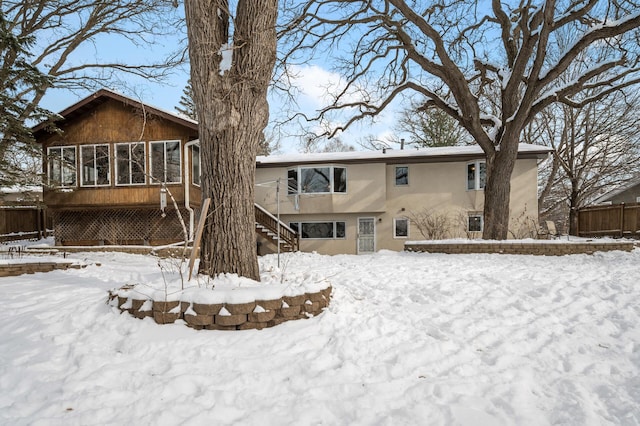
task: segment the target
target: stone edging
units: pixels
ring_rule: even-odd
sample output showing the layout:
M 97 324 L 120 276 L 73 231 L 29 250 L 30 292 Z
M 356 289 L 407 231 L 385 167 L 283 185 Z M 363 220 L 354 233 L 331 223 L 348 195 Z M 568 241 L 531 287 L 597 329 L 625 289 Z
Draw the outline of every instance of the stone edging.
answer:
M 559 256 L 573 254 L 592 254 L 599 251 L 632 251 L 635 245 L 633 242 L 617 242 L 605 243 L 601 242 L 567 243 L 556 242 L 552 243 L 525 243 L 493 242 L 480 242 L 476 243 L 433 243 L 405 244 L 405 251 L 414 252 L 423 252 L 453 254 L 477 254 L 492 253 Z
M 307 318 L 320 314 L 329 305 L 332 289 L 330 286 L 316 293 L 306 293 L 295 296 L 284 296 L 278 299 L 270 300 L 257 300 L 253 302 L 237 304 L 224 303 L 216 304 L 203 304 L 181 301 L 157 301 L 149 299 L 143 300 L 118 296 L 116 291 L 109 291 L 108 303 L 112 306 L 116 306 L 122 312 L 127 312 L 137 318 L 151 317 L 159 324 L 170 324 L 179 319 L 184 320 L 187 326 L 197 329 L 220 330 L 234 330 L 261 329 L 278 325 L 286 321 Z
M 69 262 L 36 262 L 30 263 L 26 262 L 24 263 L 20 263 L 0 264 L 0 277 L 18 276 L 25 274 L 30 274 L 42 272 L 50 272 L 54 270 L 80 269 L 87 266 Z

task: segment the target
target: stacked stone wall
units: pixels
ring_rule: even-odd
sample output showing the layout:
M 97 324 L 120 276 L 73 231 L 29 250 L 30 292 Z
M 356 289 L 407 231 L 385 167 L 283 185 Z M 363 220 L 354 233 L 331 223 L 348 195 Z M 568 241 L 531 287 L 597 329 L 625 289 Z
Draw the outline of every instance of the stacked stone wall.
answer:
M 18 276 L 25 274 L 31 274 L 41 272 L 50 272 L 54 270 L 66 270 L 70 268 L 79 269 L 84 265 L 69 263 L 45 262 L 35 262 L 33 263 L 22 263 L 4 264 L 0 265 L 0 277 Z
M 127 312 L 137 318 L 152 317 L 157 324 L 169 324 L 181 319 L 190 327 L 197 329 L 220 330 L 234 330 L 261 329 L 275 326 L 287 321 L 307 318 L 320 314 L 329 304 L 332 289 L 330 285 L 326 289 L 313 293 L 306 293 L 294 296 L 284 296 L 278 299 L 266 300 L 257 300 L 246 303 L 235 303 L 203 304 L 180 301 L 165 301 L 141 300 L 117 295 L 117 291 L 109 292 L 109 302 L 119 308 L 121 312 Z
M 631 251 L 634 247 L 635 242 L 604 242 L 564 243 L 560 242 L 546 243 L 539 243 L 480 242 L 476 243 L 405 243 L 405 251 L 453 254 L 496 253 L 507 254 L 540 255 L 556 256 L 576 254 L 592 254 L 599 251 Z

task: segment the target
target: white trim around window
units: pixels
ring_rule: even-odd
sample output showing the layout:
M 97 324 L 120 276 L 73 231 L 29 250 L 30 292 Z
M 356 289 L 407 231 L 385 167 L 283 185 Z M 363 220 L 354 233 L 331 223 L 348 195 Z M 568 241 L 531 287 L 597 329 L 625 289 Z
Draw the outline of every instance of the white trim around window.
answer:
M 346 239 L 346 222 L 342 221 L 308 221 L 306 222 L 290 222 L 288 227 L 299 233 L 301 239 L 315 239 L 319 240 L 338 239 Z
M 393 218 L 393 225 L 394 239 L 405 239 L 409 238 L 409 234 L 410 224 L 409 219 L 404 217 Z
M 115 143 L 115 173 L 116 177 L 115 182 L 115 186 L 130 186 L 145 185 L 147 181 L 146 164 L 146 144 L 142 142 Z
M 473 190 L 483 190 L 485 186 L 486 182 L 486 162 L 483 160 L 478 160 L 476 161 L 467 163 L 466 172 L 466 180 L 467 184 L 466 189 L 470 191 Z
M 182 163 L 181 144 L 180 140 L 166 140 L 162 141 L 149 141 L 149 166 L 151 179 L 150 183 L 155 184 L 167 183 L 174 184 L 182 183 Z
M 48 184 L 55 187 L 77 187 L 77 151 L 76 146 L 56 146 L 47 148 L 47 170 Z
M 483 230 L 484 224 L 483 215 L 481 214 L 469 214 L 468 219 L 467 226 L 467 230 L 470 232 L 482 232 Z
M 409 165 L 396 165 L 394 169 L 395 173 L 395 186 L 409 186 Z
M 287 191 L 288 195 L 304 194 L 343 194 L 347 192 L 347 168 L 340 166 L 321 165 L 323 166 L 301 166 L 288 169 L 287 174 Z
M 82 187 L 99 187 L 110 186 L 111 182 L 110 163 L 110 148 L 109 144 L 90 144 L 90 145 L 80 145 L 80 162 L 81 166 L 80 171 L 81 176 L 80 183 Z

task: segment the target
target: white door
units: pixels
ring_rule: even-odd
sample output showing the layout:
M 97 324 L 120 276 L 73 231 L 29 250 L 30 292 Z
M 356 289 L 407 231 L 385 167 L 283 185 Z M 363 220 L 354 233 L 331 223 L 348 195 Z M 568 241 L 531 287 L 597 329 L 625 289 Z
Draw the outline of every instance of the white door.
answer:
M 358 254 L 362 254 L 371 253 L 375 252 L 375 218 L 358 218 L 358 226 L 357 249 Z

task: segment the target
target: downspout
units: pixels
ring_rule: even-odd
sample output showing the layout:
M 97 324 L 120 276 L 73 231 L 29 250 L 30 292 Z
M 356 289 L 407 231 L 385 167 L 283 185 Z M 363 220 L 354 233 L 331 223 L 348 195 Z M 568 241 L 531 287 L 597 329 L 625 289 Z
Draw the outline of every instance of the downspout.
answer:
M 185 184 L 184 188 L 185 206 L 186 209 L 189 213 L 189 233 L 188 237 L 189 241 L 193 241 L 194 235 L 194 210 L 190 206 L 190 167 L 191 163 L 189 163 L 188 158 L 188 148 L 194 145 L 199 144 L 199 139 L 195 139 L 186 143 L 184 146 L 184 153 L 185 175 Z

